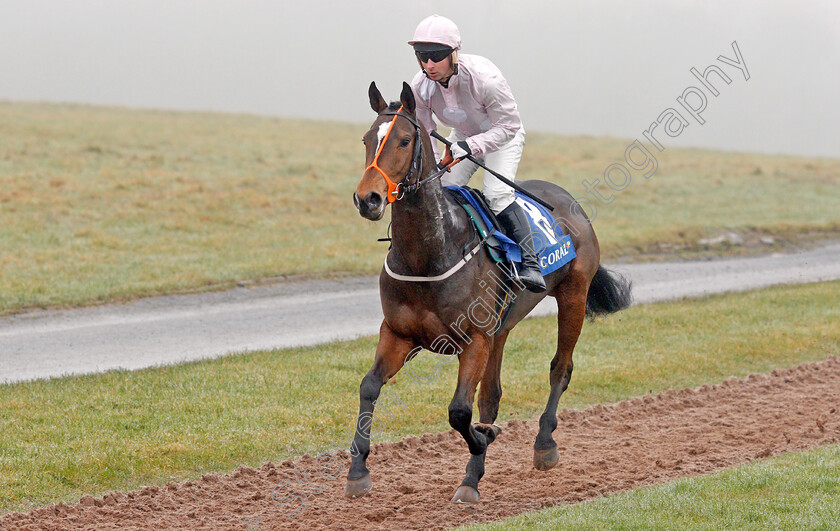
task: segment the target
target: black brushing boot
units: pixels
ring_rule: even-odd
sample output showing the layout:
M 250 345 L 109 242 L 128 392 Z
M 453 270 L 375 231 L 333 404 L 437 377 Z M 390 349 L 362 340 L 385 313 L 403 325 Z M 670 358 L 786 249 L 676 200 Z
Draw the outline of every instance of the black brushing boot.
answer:
M 515 201 L 496 216 L 506 235 L 515 241 L 521 247 L 522 261 L 519 273 L 521 281 L 529 291 L 537 293 L 546 292 L 546 286 L 535 253 L 531 235 L 530 224 L 521 206 Z

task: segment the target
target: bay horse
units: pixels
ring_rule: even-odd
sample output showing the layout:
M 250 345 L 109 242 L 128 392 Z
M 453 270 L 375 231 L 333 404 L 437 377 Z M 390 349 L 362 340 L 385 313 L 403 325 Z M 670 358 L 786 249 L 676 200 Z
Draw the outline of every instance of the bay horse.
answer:
M 383 386 L 421 349 L 458 356 L 459 365 L 456 389 L 448 409 L 450 425 L 462 435 L 471 453 L 464 480 L 452 498 L 452 502 L 474 503 L 479 501 L 478 484 L 483 475 L 486 451 L 502 429 L 495 424 L 502 394 L 500 375 L 503 351 L 508 334 L 547 294 L 556 298 L 558 309 L 558 345 L 549 370 L 550 391 L 534 446 L 534 466 L 541 471 L 554 467 L 560 461 L 552 435 L 557 426 L 556 412 L 561 395 L 568 387 L 573 368 L 572 355 L 586 315 L 608 314 L 628 307 L 631 301 L 629 282 L 601 267 L 599 245 L 589 219 L 570 194 L 554 184 L 536 180 L 522 182 L 520 186 L 554 206 L 553 222 L 572 238 L 577 257 L 545 278 L 547 292 L 538 294 L 523 290 L 515 275 L 493 260 L 477 245 L 476 231 L 466 213 L 436 179 L 427 179 L 437 168 L 429 136 L 415 114 L 415 101 L 411 87 L 404 82 L 399 102 L 387 103 L 373 82 L 368 90 L 371 107 L 378 116 L 362 139 L 366 146 L 366 169 L 352 197 L 361 217 L 376 221 L 383 218 L 387 205 L 392 204 L 391 247 L 380 275 L 380 295 L 384 315 L 374 362 L 360 384 L 360 408 L 353 442 L 352 461 L 345 487 L 346 497 L 363 496 L 373 486 L 366 463 L 370 448 L 370 428 L 376 401 Z M 513 299 L 503 323 L 488 301 L 505 299 Z M 472 424 L 474 396 L 478 387 L 479 424 Z

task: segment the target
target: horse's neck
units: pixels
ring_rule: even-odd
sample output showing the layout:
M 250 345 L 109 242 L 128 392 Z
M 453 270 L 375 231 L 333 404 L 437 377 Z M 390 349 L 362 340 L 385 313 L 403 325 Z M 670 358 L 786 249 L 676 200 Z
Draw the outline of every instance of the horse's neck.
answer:
M 452 202 L 447 200 L 444 189 L 437 180 L 423 187 L 415 193 L 392 205 L 392 238 L 391 267 L 406 268 L 400 273 L 415 275 L 437 275 L 451 265 L 452 258 L 466 242 L 458 242 L 464 237 L 452 209 Z

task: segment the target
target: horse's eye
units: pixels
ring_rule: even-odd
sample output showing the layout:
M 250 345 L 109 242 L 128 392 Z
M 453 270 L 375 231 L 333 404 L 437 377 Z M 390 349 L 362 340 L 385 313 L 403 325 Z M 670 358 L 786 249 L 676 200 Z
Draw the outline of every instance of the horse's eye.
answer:
M 365 138 L 362 138 L 362 143 L 366 145 L 366 141 Z
M 411 138 L 407 137 L 401 140 L 400 147 L 407 147 L 409 144 L 411 140 Z

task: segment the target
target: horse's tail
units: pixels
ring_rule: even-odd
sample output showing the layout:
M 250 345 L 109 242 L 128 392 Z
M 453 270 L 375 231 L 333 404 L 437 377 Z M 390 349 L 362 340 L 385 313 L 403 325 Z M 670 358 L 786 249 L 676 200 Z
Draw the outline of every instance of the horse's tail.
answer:
M 626 308 L 632 303 L 631 282 L 620 274 L 610 271 L 600 265 L 589 287 L 586 304 L 586 316 L 592 318 L 598 315 L 603 315 L 617 312 Z

